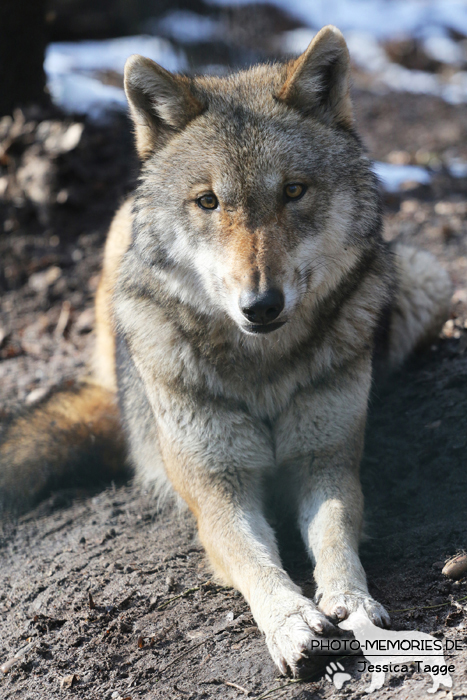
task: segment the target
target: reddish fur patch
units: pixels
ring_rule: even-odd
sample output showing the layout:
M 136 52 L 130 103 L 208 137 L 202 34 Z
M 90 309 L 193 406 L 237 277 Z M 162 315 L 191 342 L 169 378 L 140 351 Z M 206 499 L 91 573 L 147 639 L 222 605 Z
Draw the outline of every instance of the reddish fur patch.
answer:
M 225 250 L 225 255 L 230 272 L 228 279 L 223 280 L 227 287 L 234 286 L 239 289 L 258 289 L 265 288 L 271 280 L 279 280 L 282 272 L 282 261 L 286 252 L 288 240 L 282 240 L 269 229 L 253 230 L 245 225 L 244 218 L 241 214 L 222 213 L 220 219 L 221 240 Z

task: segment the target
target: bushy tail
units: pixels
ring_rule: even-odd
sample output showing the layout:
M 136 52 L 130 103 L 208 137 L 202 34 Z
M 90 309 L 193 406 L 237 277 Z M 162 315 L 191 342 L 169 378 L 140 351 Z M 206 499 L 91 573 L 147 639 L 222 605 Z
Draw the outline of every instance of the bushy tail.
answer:
M 449 317 L 450 304 L 452 293 L 452 284 L 447 273 L 431 253 L 397 243 L 392 249 L 395 256 L 398 280 L 396 294 L 391 313 L 388 344 L 388 357 L 391 367 L 398 367 L 412 351 L 433 340 Z
M 115 395 L 103 387 L 90 383 L 82 383 L 70 388 L 58 390 L 40 403 L 19 415 L 7 428 L 0 445 L 0 514 L 25 512 L 56 489 L 73 486 L 82 486 L 122 478 L 125 473 L 125 447 Z

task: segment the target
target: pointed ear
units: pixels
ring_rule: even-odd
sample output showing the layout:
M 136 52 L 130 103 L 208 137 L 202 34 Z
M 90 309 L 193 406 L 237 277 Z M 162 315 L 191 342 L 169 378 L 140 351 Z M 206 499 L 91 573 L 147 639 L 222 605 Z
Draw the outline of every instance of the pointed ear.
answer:
M 339 124 L 346 127 L 351 127 L 353 122 L 352 108 L 349 91 L 350 87 L 350 60 L 348 50 L 343 36 L 337 28 L 330 25 L 320 30 L 303 54 L 289 65 L 287 78 L 277 98 L 307 114 L 316 116 L 329 124 Z
M 175 76 L 150 59 L 134 54 L 127 59 L 124 72 L 124 86 L 135 128 L 136 146 L 140 156 L 143 160 L 164 144 L 173 134 L 182 129 L 194 118 L 203 111 L 203 106 L 190 90 L 189 80 L 182 76 Z

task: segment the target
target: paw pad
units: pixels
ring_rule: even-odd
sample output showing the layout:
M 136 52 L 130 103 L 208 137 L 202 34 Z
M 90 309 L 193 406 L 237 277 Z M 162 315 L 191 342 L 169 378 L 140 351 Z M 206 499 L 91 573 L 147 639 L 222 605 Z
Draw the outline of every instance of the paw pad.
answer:
M 344 683 L 351 679 L 350 675 L 344 671 L 343 665 L 339 662 L 331 662 L 326 668 L 326 673 L 325 678 L 331 683 L 339 690 L 343 687 Z

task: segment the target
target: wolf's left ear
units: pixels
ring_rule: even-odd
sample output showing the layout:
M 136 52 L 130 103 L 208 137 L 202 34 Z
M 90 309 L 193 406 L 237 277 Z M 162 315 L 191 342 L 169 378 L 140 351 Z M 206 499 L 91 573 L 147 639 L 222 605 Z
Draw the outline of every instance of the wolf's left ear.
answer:
M 135 128 L 136 146 L 140 157 L 144 159 L 167 142 L 176 132 L 182 130 L 189 122 L 203 111 L 204 107 L 190 90 L 189 79 L 172 74 L 150 59 L 135 54 L 129 57 L 125 64 L 124 79 L 124 86 Z
M 329 124 L 339 124 L 346 127 L 352 127 L 353 117 L 350 96 L 350 59 L 346 43 L 342 34 L 336 27 L 329 25 L 320 30 L 303 54 L 289 65 L 287 78 L 276 98 L 307 114 L 316 116 Z

